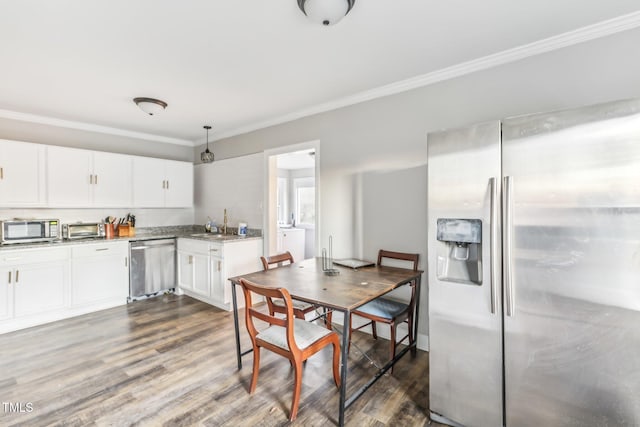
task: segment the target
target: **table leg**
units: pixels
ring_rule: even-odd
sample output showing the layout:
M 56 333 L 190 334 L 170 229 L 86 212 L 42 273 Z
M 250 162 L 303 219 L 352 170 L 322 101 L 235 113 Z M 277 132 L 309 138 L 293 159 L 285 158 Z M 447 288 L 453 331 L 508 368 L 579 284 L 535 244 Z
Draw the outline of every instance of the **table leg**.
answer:
M 341 385 L 340 390 L 339 413 L 339 420 L 338 424 L 340 427 L 344 426 L 345 407 L 347 383 L 348 348 L 350 331 L 349 327 L 351 312 L 350 310 L 344 311 L 342 342 L 341 353 Z
M 239 329 L 238 312 L 236 290 L 236 285 L 233 283 L 231 283 L 232 291 L 232 298 L 233 308 L 234 322 L 235 336 L 236 344 L 237 362 L 238 370 L 242 369 L 241 351 L 240 344 Z

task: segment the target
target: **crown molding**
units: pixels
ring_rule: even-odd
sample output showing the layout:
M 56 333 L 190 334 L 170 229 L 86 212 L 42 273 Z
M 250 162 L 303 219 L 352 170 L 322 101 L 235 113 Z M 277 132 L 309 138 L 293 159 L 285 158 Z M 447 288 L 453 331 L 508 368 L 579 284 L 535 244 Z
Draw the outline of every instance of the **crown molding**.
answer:
M 640 27 L 640 11 L 624 15 L 524 45 L 428 73 L 334 100 L 288 114 L 218 133 L 212 140 L 214 141 L 246 133 L 321 113 L 383 97 L 400 93 L 502 65 L 603 37 Z
M 151 141 L 193 147 L 194 143 L 193 141 L 133 131 L 81 122 L 60 119 L 37 115 L 23 113 L 7 110 L 0 109 L 0 118 L 10 119 L 14 120 L 53 126 L 64 128 L 93 132 L 126 137 Z

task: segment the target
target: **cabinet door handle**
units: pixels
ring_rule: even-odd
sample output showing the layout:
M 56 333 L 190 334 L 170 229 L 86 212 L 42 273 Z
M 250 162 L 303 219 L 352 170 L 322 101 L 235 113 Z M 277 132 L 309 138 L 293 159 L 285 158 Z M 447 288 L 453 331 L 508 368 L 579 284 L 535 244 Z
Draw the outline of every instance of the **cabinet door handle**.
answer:
M 15 279 L 15 280 L 16 285 L 19 281 L 19 270 L 16 270 Z
M 162 183 L 162 188 L 165 189 L 166 187 L 166 180 L 163 180 Z
M 98 182 L 98 176 L 96 173 L 94 180 L 94 184 L 96 184 L 97 186 Z
M 91 186 L 93 183 L 93 176 L 94 175 L 90 174 L 90 178 L 89 183 Z
M 125 267 L 128 267 L 128 257 L 125 257 L 124 261 L 125 259 Z
M 4 179 L 3 167 L 0 167 L 0 179 Z
M 221 261 L 219 261 L 217 262 L 218 266 L 218 271 L 221 271 Z
M 211 249 L 210 250 L 210 251 L 215 252 L 219 251 L 218 250 L 217 248 L 213 248 Z
M 166 189 L 169 189 L 169 180 L 167 180 L 166 183 Z
M 109 248 L 97 248 L 96 251 L 105 251 L 109 250 Z
M 188 260 L 188 264 L 192 264 L 193 256 L 191 255 L 189 255 Z
M 8 283 L 11 284 L 12 280 L 12 271 L 9 271 L 8 274 Z

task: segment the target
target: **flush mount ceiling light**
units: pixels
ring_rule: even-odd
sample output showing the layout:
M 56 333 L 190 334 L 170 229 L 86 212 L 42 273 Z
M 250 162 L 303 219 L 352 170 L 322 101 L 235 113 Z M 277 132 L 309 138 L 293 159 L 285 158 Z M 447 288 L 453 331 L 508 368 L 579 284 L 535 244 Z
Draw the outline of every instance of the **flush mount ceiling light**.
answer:
M 297 0 L 299 7 L 306 16 L 313 21 L 321 24 L 327 26 L 335 24 L 341 20 L 352 8 L 356 0 Z
M 214 153 L 209 150 L 208 143 L 208 135 L 209 131 L 211 128 L 211 126 L 206 125 L 202 127 L 207 130 L 206 131 L 206 138 L 207 144 L 206 149 L 205 151 L 201 153 L 201 161 L 204 163 L 210 163 L 214 161 Z
M 162 111 L 169 105 L 165 102 L 157 99 L 144 97 L 137 97 L 133 99 L 133 100 L 140 109 L 146 113 L 150 115 L 154 115 Z

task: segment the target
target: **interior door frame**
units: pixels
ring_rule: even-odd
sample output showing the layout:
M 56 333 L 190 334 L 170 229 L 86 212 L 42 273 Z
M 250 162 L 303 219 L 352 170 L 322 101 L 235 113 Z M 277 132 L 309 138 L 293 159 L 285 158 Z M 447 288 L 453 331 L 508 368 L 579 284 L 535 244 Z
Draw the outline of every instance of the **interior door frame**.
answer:
M 315 236 L 315 257 L 319 253 L 320 219 L 320 205 L 321 201 L 320 194 L 320 140 L 313 140 L 264 150 L 264 186 L 263 245 L 263 249 L 265 256 L 275 254 L 277 227 L 272 225 L 277 223 L 277 217 L 272 219 L 271 201 L 275 200 L 277 188 L 274 180 L 272 180 L 276 173 L 274 162 L 276 156 L 288 153 L 306 150 L 313 149 L 315 153 L 314 159 L 315 193 L 315 228 L 314 232 Z

